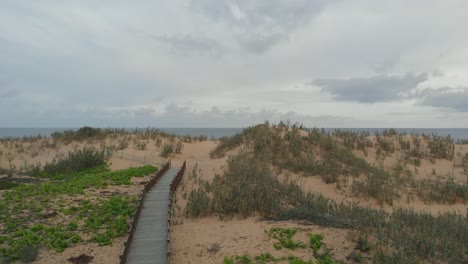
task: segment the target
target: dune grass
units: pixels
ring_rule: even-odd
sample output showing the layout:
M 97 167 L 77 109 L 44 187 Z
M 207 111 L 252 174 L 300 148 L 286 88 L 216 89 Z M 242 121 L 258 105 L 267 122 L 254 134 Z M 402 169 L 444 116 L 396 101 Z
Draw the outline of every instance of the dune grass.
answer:
M 203 187 L 197 190 L 199 196 L 204 196 L 204 204 L 200 204 L 195 212 L 193 208 L 187 207 L 187 215 L 194 217 L 215 213 L 224 218 L 236 215 L 247 216 L 257 213 L 266 217 L 281 220 L 306 220 L 319 225 L 352 229 L 368 236 L 374 237 L 377 241 L 375 259 L 377 263 L 381 261 L 391 259 L 400 260 L 406 263 L 426 261 L 433 262 L 443 261 L 456 262 L 461 259 L 467 259 L 465 243 L 468 238 L 468 222 L 466 217 L 455 213 L 447 213 L 436 216 L 426 213 L 421 213 L 410 210 L 398 209 L 392 213 L 346 204 L 337 203 L 320 195 L 303 192 L 301 188 L 294 183 L 288 183 L 277 181 L 270 173 L 264 163 L 246 153 L 242 153 L 237 156 L 231 157 L 228 163 L 228 168 L 223 176 L 217 176 L 208 191 Z M 196 205 L 194 197 L 189 196 L 189 204 Z
M 369 134 L 362 132 L 337 131 L 330 133 L 315 128 L 311 129 L 302 128 L 302 131 L 297 125 L 293 126 L 263 124 L 248 128 L 232 137 L 222 139 L 210 154 L 212 158 L 219 158 L 232 149 L 244 146 L 256 157 L 267 159 L 275 167 L 311 176 L 318 175 L 328 184 L 335 184 L 339 190 L 351 182 L 353 195 L 375 198 L 380 204 L 386 203 L 392 205 L 395 199 L 399 199 L 407 189 L 413 189 L 417 191 L 416 195 L 428 202 L 448 202 L 456 194 L 460 197 L 466 197 L 464 193 L 468 185 L 455 183 L 444 189 L 414 179 L 413 174 L 406 169 L 406 163 L 419 165 L 422 158 L 452 160 L 454 156 L 454 141 L 450 136 L 442 137 L 435 135 L 411 135 L 412 143 L 405 134 L 399 134 L 393 129 L 384 130 L 383 133 L 376 133 L 375 145 L 369 138 Z M 352 150 L 359 150 L 366 153 L 370 147 L 376 147 L 378 157 L 384 158 L 399 149 L 403 153 L 402 161 L 392 170 L 385 169 L 382 165 L 372 165 L 354 154 Z M 428 195 L 424 189 L 415 187 L 424 185 L 431 187 L 431 193 L 439 193 L 436 195 Z M 443 195 L 445 199 L 438 197 Z
M 403 168 L 387 171 L 380 167 L 374 166 L 357 157 L 347 148 L 330 135 L 316 129 L 307 130 L 307 135 L 301 135 L 299 129 L 265 125 L 261 125 L 246 130 L 231 139 L 223 139 L 214 151 L 218 155 L 245 144 L 248 148 L 228 159 L 228 165 L 223 175 L 217 175 L 211 183 L 202 183 L 188 199 L 187 215 L 193 217 L 215 214 L 222 218 L 237 216 L 244 217 L 259 214 L 268 219 L 287 220 L 305 220 L 316 224 L 353 230 L 365 238 L 372 238 L 374 251 L 373 256 L 375 263 L 392 263 L 439 262 L 458 263 L 462 260 L 467 262 L 466 242 L 468 238 L 468 224 L 467 217 L 456 213 L 445 213 L 437 216 L 428 213 L 402 209 L 396 209 L 392 213 L 363 207 L 353 204 L 338 203 L 319 195 L 303 191 L 296 183 L 279 181 L 270 168 L 271 164 L 277 167 L 313 175 L 321 175 L 324 179 L 333 182 L 344 175 L 353 177 L 365 175 L 364 180 L 356 180 L 352 190 L 356 193 L 372 197 L 382 202 L 390 203 L 399 195 L 397 185 L 407 182 L 408 186 L 415 183 L 412 175 Z M 465 198 L 466 186 L 448 184 L 442 187 L 430 184 L 420 185 L 430 190 L 429 199 L 436 201 L 439 194 L 445 197 L 453 198 L 452 191 Z M 448 145 L 452 141 L 435 137 Z M 395 133 L 390 132 L 385 135 L 395 137 Z M 422 190 L 419 195 L 425 196 Z M 317 159 L 317 154 L 323 158 Z

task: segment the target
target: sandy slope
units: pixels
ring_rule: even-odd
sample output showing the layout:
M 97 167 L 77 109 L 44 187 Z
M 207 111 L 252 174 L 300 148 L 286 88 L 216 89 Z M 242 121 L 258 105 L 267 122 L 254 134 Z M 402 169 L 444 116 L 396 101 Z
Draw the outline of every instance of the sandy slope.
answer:
M 353 250 L 355 243 L 351 241 L 347 231 L 313 225 L 305 227 L 299 224 L 290 222 L 274 223 L 260 222 L 254 217 L 242 220 L 235 219 L 227 221 L 220 220 L 216 216 L 195 220 L 183 218 L 183 209 L 178 211 L 174 221 L 179 225 L 173 225 L 171 233 L 172 237 L 172 248 L 171 263 L 181 264 L 186 263 L 222 263 L 223 256 L 240 255 L 247 253 L 254 255 L 269 252 L 277 256 L 283 256 L 292 252 L 275 252 L 271 245 L 271 240 L 263 234 L 263 230 L 272 226 L 305 229 L 309 232 L 320 233 L 324 234 L 326 244 L 334 248 L 333 252 L 335 258 L 346 262 L 346 258 Z M 409 201 L 396 201 L 393 206 L 386 205 L 382 207 L 373 199 L 365 199 L 353 196 L 336 188 L 334 184 L 325 184 L 319 176 L 303 176 L 289 172 L 283 171 L 280 177 L 298 181 L 304 190 L 320 193 L 329 198 L 339 201 L 359 203 L 360 205 L 375 208 L 382 208 L 389 211 L 400 207 L 430 212 L 436 214 L 449 211 L 466 214 L 467 206 L 461 203 L 456 205 L 426 204 L 416 199 Z M 192 180 L 188 180 L 188 175 L 196 163 L 202 172 L 200 179 L 211 180 L 214 174 L 222 171 L 227 158 L 211 160 L 209 156 L 210 147 L 214 147 L 213 143 L 203 142 L 205 143 L 185 144 L 183 154 L 176 157 L 179 162 L 185 159 L 188 161 L 188 173 L 185 174 L 183 182 L 177 193 L 177 203 L 180 208 L 184 208 L 186 203 L 182 196 L 182 192 L 189 193 L 190 188 L 195 188 L 199 185 Z M 216 243 L 221 247 L 217 253 L 210 252 L 210 248 Z M 296 256 L 311 256 L 309 251 L 298 251 Z M 425 162 L 420 166 L 422 171 L 431 171 L 433 168 L 425 168 Z M 367 159 L 375 159 L 369 153 Z M 441 165 L 440 170 L 447 169 Z M 390 159 L 387 164 L 393 164 Z

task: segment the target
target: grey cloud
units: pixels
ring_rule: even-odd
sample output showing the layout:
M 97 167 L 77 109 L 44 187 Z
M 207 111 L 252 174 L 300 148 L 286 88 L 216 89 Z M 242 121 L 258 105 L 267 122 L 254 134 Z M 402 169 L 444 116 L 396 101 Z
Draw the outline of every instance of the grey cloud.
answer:
M 306 27 L 312 18 L 319 14 L 330 1 L 314 0 L 259 0 L 255 1 L 247 0 L 191 0 L 190 5 L 191 9 L 208 17 L 216 21 L 223 21 L 236 32 L 238 40 L 245 49 L 254 53 L 260 53 L 265 51 L 277 44 L 279 40 L 287 38 L 290 33 L 302 27 Z
M 445 74 L 442 70 L 438 69 L 434 69 L 431 73 L 432 76 L 435 77 L 441 77 L 445 75 Z
M 393 57 L 395 58 L 390 58 L 384 59 L 384 60 L 373 65 L 373 68 L 376 73 L 381 74 L 382 74 L 386 73 L 393 68 L 400 62 L 400 58 L 398 57 Z
M 152 114 L 156 111 L 154 109 L 148 108 L 142 108 L 138 109 L 134 111 L 135 115 L 142 116 L 147 116 Z
M 387 114 L 394 116 L 407 116 L 413 114 L 409 112 L 390 112 Z
M 240 41 L 245 48 L 251 52 L 256 53 L 261 53 L 267 50 L 271 47 L 275 45 L 285 38 L 285 34 L 276 33 L 278 34 L 274 34 L 258 35 L 252 36 L 248 35 L 241 38 Z
M 120 118 L 125 117 L 126 119 L 129 118 L 138 118 L 140 117 L 144 118 L 148 118 L 152 117 L 154 113 L 156 113 L 155 109 L 146 106 L 142 106 L 140 107 L 130 107 L 108 108 L 98 108 L 94 107 L 86 110 L 88 112 L 92 110 L 93 111 L 102 112 L 109 116 L 107 117 L 113 116 L 117 116 Z
M 13 89 L 1 90 L 0 88 L 0 99 L 4 99 L 13 98 L 19 95 L 19 90 Z
M 170 36 L 165 35 L 161 36 L 155 36 L 152 38 L 163 44 L 168 45 L 173 53 L 180 55 L 205 54 L 210 53 L 214 55 L 218 55 L 222 49 L 220 44 L 216 40 L 208 38 L 202 37 L 196 37 L 189 35 L 174 35 Z
M 419 102 L 422 105 L 444 108 L 449 108 L 461 112 L 468 112 L 468 87 L 458 89 L 454 89 L 449 87 L 445 87 L 437 89 L 427 89 L 419 94 L 420 99 Z
M 425 74 L 418 74 L 420 75 L 407 74 L 403 76 L 398 76 L 380 75 L 367 78 L 335 79 L 319 79 L 312 83 L 321 87 L 322 87 L 322 91 L 330 93 L 334 96 L 335 99 L 342 101 L 350 101 L 364 103 L 386 102 L 402 100 L 402 93 L 408 92 L 427 80 L 429 75 Z
M 15 97 L 19 94 L 19 90 L 10 88 L 11 86 L 11 80 L 8 78 L 0 78 L 0 99 L 5 99 Z

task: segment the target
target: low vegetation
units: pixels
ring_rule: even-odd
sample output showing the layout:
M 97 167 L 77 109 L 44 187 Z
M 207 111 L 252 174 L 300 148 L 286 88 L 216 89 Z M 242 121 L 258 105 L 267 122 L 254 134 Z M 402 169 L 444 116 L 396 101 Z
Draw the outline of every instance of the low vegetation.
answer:
M 108 158 L 111 155 L 102 150 L 98 150 L 94 148 L 90 147 L 85 147 L 82 149 L 78 149 L 74 151 L 70 152 L 65 156 L 64 155 L 60 155 L 45 165 L 40 173 L 40 177 L 53 178 L 63 178 L 64 175 L 71 174 L 93 168 L 106 166 Z
M 246 130 L 232 139 L 224 139 L 212 153 L 213 158 L 241 145 L 239 141 L 247 145 L 246 149 L 233 156 L 229 157 L 227 167 L 223 175 L 217 175 L 212 182 L 202 182 L 189 196 L 185 215 L 192 217 L 215 214 L 222 218 L 237 216 L 245 217 L 257 214 L 269 219 L 284 220 L 305 220 L 315 224 L 352 230 L 361 235 L 364 248 L 373 248 L 373 258 L 375 263 L 457 262 L 468 259 L 466 244 L 468 240 L 468 222 L 466 216 L 455 213 L 444 213 L 437 215 L 405 209 L 396 209 L 391 213 L 380 210 L 362 207 L 355 204 L 339 203 L 314 193 L 305 192 L 293 181 L 280 181 L 270 166 L 315 175 L 321 175 L 325 181 L 337 182 L 343 177 L 351 177 L 355 179 L 352 187 L 355 194 L 370 196 L 382 202 L 390 203 L 400 195 L 400 185 L 417 190 L 419 196 L 434 201 L 441 200 L 449 203 L 446 197 L 452 199 L 455 194 L 461 199 L 466 199 L 466 185 L 454 184 L 441 185 L 416 181 L 404 166 L 388 171 L 381 167 L 372 165 L 360 158 L 330 135 L 316 129 L 309 130 L 304 134 L 297 128 L 282 128 L 278 126 L 261 125 Z M 320 237 L 314 236 L 315 248 L 319 248 Z M 390 131 L 387 136 L 400 136 Z M 359 255 L 354 256 L 359 259 Z
M 276 250 L 279 250 L 283 248 L 291 249 L 293 250 L 299 248 L 306 248 L 306 244 L 300 241 L 295 241 L 292 239 L 298 230 L 294 229 L 272 228 L 271 229 L 267 231 L 265 229 L 265 233 L 267 233 L 269 237 L 271 237 L 277 240 L 279 242 L 275 242 L 274 241 L 273 246 Z
M 453 180 L 451 175 L 436 175 L 435 169 L 431 178 L 422 180 L 415 177 L 422 163 L 454 162 L 468 174 L 468 153 L 455 153 L 454 138 L 435 135 L 407 135 L 390 128 L 372 136 L 368 133 L 336 130 L 330 133 L 315 128 L 308 129 L 296 124 L 291 126 L 281 123 L 276 125 L 265 124 L 248 128 L 232 137 L 219 138 L 217 147 L 210 153 L 211 158 L 220 158 L 235 150 L 237 154 L 229 157 L 225 171 L 209 182 L 201 179 L 196 166 L 189 177 L 195 188 L 184 193 L 183 198 L 188 200 L 184 215 L 194 218 L 215 214 L 224 219 L 257 215 L 270 220 L 298 220 L 329 227 L 347 229 L 358 239 L 352 260 L 359 261 L 363 255 L 377 263 L 462 263 L 467 261 L 468 222 L 466 216 L 455 213 L 432 214 L 397 208 L 392 212 L 362 207 L 356 204 L 338 203 L 321 195 L 305 191 L 295 182 L 280 177 L 292 172 L 300 175 L 321 177 L 323 181 L 355 196 L 370 197 L 382 205 L 392 205 L 396 200 L 413 194 L 426 203 L 453 204 L 468 201 L 468 183 Z M 61 252 L 72 245 L 87 242 L 94 242 L 102 246 L 111 244 L 115 238 L 123 235 L 128 228 L 128 222 L 135 209 L 136 199 L 121 192 L 110 193 L 104 188 L 115 185 L 130 185 L 133 177 L 140 177 L 156 172 L 156 167 L 146 166 L 111 172 L 106 165 L 110 152 L 130 148 L 137 151 L 148 151 L 152 139 L 160 157 L 170 158 L 182 152 L 184 142 L 206 141 L 206 137 L 177 136 L 153 129 L 122 130 L 85 127 L 79 129 L 54 133 L 51 138 L 27 137 L 22 139 L 2 138 L 0 142 L 4 147 L 0 153 L 0 157 L 8 162 L 6 167 L 0 171 L 8 179 L 18 173 L 36 176 L 34 184 L 0 179 L 0 263 L 16 261 L 33 261 L 41 247 Z M 328 249 L 321 234 L 309 234 L 309 241 L 299 241 L 293 238 L 298 230 L 276 228 L 265 231 L 273 242 L 274 254 L 288 251 L 279 259 L 268 253 L 252 256 L 246 255 L 226 257 L 223 263 L 336 263 Z M 68 154 L 61 154 L 45 165 L 35 164 L 16 168 L 13 164 L 14 156 L 26 154 L 37 156 L 49 149 L 59 150 L 63 146 L 75 142 L 92 143 L 95 147 L 76 148 Z M 302 259 L 290 254 L 301 250 L 309 250 L 311 259 Z M 397 164 L 391 168 L 385 165 L 385 159 L 398 156 Z M 376 156 L 376 163 L 366 162 L 369 154 Z M 467 144 L 460 139 L 457 144 Z
M 183 146 L 183 145 L 180 141 L 176 143 L 165 143 L 161 150 L 160 155 L 162 157 L 167 158 L 174 155 L 175 154 L 180 154 L 182 150 Z
M 338 264 L 339 262 L 334 259 L 331 255 L 323 242 L 324 236 L 320 234 L 308 234 L 310 238 L 309 246 L 305 243 L 301 241 L 293 241 L 292 239 L 297 232 L 297 229 L 282 228 L 274 227 L 269 230 L 265 230 L 265 234 L 279 242 L 273 242 L 273 247 L 278 251 L 283 249 L 290 250 L 311 248 L 313 252 L 308 261 L 289 253 L 289 256 L 275 257 L 269 253 L 263 253 L 252 258 L 247 254 L 241 255 L 242 256 L 237 255 L 230 257 L 225 257 L 223 263 L 226 264 L 235 264 L 254 263 L 258 264 L 275 263 L 303 264 L 314 264 L 313 257 L 317 262 L 319 264 Z
M 468 190 L 468 184 L 453 183 L 449 188 L 445 188 L 443 193 L 435 187 L 431 189 L 433 193 L 438 193 L 445 195 L 445 199 L 441 199 L 435 195 L 429 195 L 417 186 L 427 185 L 427 183 L 419 182 L 413 177 L 413 173 L 407 169 L 406 164 L 420 164 L 422 158 L 452 160 L 454 156 L 454 140 L 450 136 L 442 137 L 435 135 L 412 135 L 408 140 L 405 134 L 399 134 L 393 129 L 384 130 L 382 134 L 376 132 L 375 143 L 370 140 L 368 133 L 343 131 L 337 130 L 331 134 L 319 129 L 307 129 L 298 125 L 288 126 L 282 123 L 278 125 L 265 124 L 248 128 L 232 137 L 220 139 L 219 145 L 209 154 L 213 158 L 219 158 L 229 151 L 242 146 L 247 146 L 247 151 L 254 156 L 266 160 L 277 168 L 312 176 L 320 175 L 326 184 L 335 184 L 339 190 L 345 188 L 350 184 L 354 195 L 374 198 L 381 204 L 386 203 L 392 205 L 395 199 L 399 199 L 409 189 L 418 191 L 416 195 L 428 202 L 449 202 L 455 194 L 459 197 L 466 197 L 464 193 Z M 403 154 L 402 159 L 393 170 L 387 170 L 382 164 L 378 165 L 370 164 L 364 159 L 357 156 L 353 151 L 358 150 L 367 153 L 374 143 L 377 150 L 377 156 L 383 159 L 399 148 Z M 409 139 L 413 140 L 412 144 Z
M 88 192 L 90 188 L 102 190 L 109 185 L 130 185 L 132 177 L 140 177 L 155 173 L 157 169 L 151 166 L 146 166 L 111 172 L 104 166 L 97 163 L 98 167 L 78 166 L 76 170 L 68 170 L 75 166 L 57 165 L 69 163 L 59 159 L 54 162 L 54 172 L 60 172 L 60 174 L 41 171 L 41 175 L 53 175 L 46 182 L 32 184 L 21 184 L 4 192 L 0 200 L 0 262 L 8 263 L 15 260 L 32 261 L 37 254 L 39 247 L 43 247 L 61 252 L 71 245 L 84 242 L 95 242 L 101 245 L 111 245 L 114 238 L 124 235 L 128 229 L 128 222 L 136 209 L 136 198 L 123 194 L 115 194 L 108 197 Z M 64 160 L 74 160 L 83 153 L 97 153 L 78 151 L 67 156 Z M 83 197 L 77 198 L 81 194 L 87 194 Z M 65 174 L 64 171 L 74 171 Z M 86 162 L 83 164 L 95 164 Z
M 228 160 L 228 169 L 223 176 L 216 175 L 212 183 L 206 182 L 202 183 L 199 189 L 195 189 L 190 193 L 186 210 L 187 216 L 196 217 L 216 213 L 223 218 L 235 215 L 249 216 L 254 212 L 258 212 L 263 215 L 268 216 L 274 215 L 280 211 L 283 206 L 287 205 L 288 200 L 295 199 L 292 197 L 288 198 L 286 193 L 280 188 L 288 188 L 279 184 L 279 181 L 271 176 L 267 163 L 256 159 L 252 159 L 246 152 L 233 157 Z
M 166 132 L 162 130 L 154 128 L 146 128 L 142 129 L 138 128 L 134 129 L 104 128 L 83 127 L 76 130 L 67 130 L 53 133 L 51 137 L 54 142 L 61 142 L 67 144 L 69 144 L 74 141 L 78 142 L 89 141 L 97 141 L 109 138 L 123 138 L 127 137 L 127 139 L 131 136 L 138 140 L 149 140 L 150 139 L 155 140 L 159 138 L 165 138 L 172 142 L 176 139 L 187 143 L 200 141 L 206 141 L 207 139 L 206 135 L 194 136 L 185 135 L 183 136 L 178 136 L 174 134 Z M 121 148 L 128 146 L 124 141 L 119 144 Z M 43 138 L 42 137 L 30 137 L 34 140 Z M 142 141 L 139 142 L 139 148 L 142 148 Z

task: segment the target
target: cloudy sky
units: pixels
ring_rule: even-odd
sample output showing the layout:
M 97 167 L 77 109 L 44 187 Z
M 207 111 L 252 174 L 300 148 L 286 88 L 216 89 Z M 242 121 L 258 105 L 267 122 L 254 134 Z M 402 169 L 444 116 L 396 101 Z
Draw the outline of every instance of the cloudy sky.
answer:
M 265 121 L 276 122 L 280 120 L 303 123 L 308 126 L 327 127 L 468 127 L 468 37 L 466 33 L 468 0 L 398 0 L 386 1 L 364 0 L 154 0 L 150 1 L 90 0 L 71 1 L 55 0 L 1 0 L 0 8 L 0 127 L 77 127 L 85 125 L 108 127 L 156 126 L 161 127 L 241 127 Z

